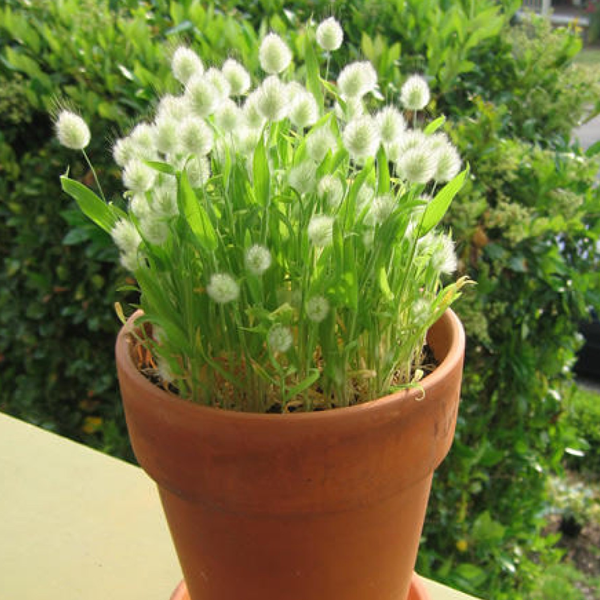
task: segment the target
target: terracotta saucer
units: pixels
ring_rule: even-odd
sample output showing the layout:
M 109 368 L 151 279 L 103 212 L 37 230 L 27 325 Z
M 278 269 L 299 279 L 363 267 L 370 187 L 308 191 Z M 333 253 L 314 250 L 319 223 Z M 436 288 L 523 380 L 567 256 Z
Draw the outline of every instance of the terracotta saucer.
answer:
M 413 574 L 408 596 L 406 600 L 430 600 L 430 597 L 422 581 L 416 573 Z M 185 581 L 182 581 L 175 590 L 172 595 L 170 600 L 191 600 L 186 587 Z

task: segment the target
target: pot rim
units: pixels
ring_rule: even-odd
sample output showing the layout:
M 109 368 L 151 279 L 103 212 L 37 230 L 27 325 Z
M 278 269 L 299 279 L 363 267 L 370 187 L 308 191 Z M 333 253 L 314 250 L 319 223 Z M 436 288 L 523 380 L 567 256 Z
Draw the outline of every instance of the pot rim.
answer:
M 115 347 L 116 360 L 125 375 L 135 381 L 142 393 L 163 395 L 168 401 L 186 405 L 192 410 L 199 410 L 213 418 L 226 418 L 230 420 L 236 420 L 241 424 L 248 422 L 293 422 L 300 423 L 305 421 L 324 422 L 330 419 L 337 419 L 343 415 L 355 417 L 362 414 L 366 418 L 373 410 L 384 410 L 388 405 L 411 399 L 415 399 L 422 393 L 422 389 L 434 387 L 447 377 L 463 361 L 465 344 L 465 333 L 461 321 L 451 308 L 447 308 L 435 325 L 439 324 L 447 329 L 447 334 L 451 340 L 445 355 L 435 369 L 421 380 L 420 386 L 399 391 L 371 400 L 346 407 L 342 407 L 309 412 L 271 413 L 245 412 L 218 408 L 196 403 L 168 392 L 154 384 L 139 371 L 133 362 L 130 351 L 130 335 L 137 317 L 143 313 L 141 309 L 133 313 L 119 331 Z

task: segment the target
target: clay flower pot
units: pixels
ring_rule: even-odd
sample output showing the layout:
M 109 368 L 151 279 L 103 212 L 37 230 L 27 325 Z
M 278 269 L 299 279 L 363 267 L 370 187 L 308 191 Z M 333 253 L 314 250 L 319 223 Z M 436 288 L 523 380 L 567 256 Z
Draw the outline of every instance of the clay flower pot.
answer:
M 132 326 L 131 318 L 119 335 L 116 350 L 119 379 L 131 441 L 139 463 L 156 482 L 186 582 L 190 600 L 368 600 L 402 600 L 416 596 L 411 582 L 433 473 L 448 452 L 453 438 L 459 401 L 465 340 L 461 323 L 450 309 L 429 331 L 428 341 L 440 365 L 422 381 L 423 391 L 415 388 L 360 405 L 320 412 L 279 415 L 239 413 L 200 406 L 169 395 L 139 373 L 131 357 L 128 332 Z

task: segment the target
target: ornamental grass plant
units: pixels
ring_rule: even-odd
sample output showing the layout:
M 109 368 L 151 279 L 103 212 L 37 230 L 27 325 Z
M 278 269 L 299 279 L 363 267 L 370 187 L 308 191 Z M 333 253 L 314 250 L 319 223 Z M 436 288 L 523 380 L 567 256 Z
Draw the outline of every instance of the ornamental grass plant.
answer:
M 428 119 L 429 89 L 425 78 L 414 74 L 404 82 L 397 103 L 381 96 L 374 67 L 365 60 L 346 65 L 332 82 L 329 56 L 343 44 L 343 30 L 331 17 L 307 33 L 302 67 L 293 70 L 293 53 L 279 35 L 270 32 L 260 43 L 259 58 L 265 78 L 254 86 L 244 66 L 230 58 L 219 68 L 206 65 L 191 47 L 179 46 L 171 52 L 172 73 L 181 85 L 181 95 L 166 95 L 157 100 L 154 115 L 114 143 L 113 153 L 126 189 L 121 199 L 108 203 L 97 180 L 98 193 L 65 175 L 62 179 L 63 188 L 98 226 L 110 233 L 120 252 L 122 265 L 132 274 L 140 294 L 140 369 L 158 384 L 187 399 L 225 409 L 258 412 L 307 411 L 353 405 L 420 382 L 429 360 L 424 350 L 427 330 L 460 295 L 467 279 L 450 280 L 458 264 L 451 237 L 437 226 L 468 175 L 456 150 L 442 130 L 444 118 Z M 76 113 L 64 108 L 56 112 L 56 131 L 61 144 L 84 152 L 89 140 L 88 126 Z M 303 73 L 302 82 L 294 79 L 294 72 Z

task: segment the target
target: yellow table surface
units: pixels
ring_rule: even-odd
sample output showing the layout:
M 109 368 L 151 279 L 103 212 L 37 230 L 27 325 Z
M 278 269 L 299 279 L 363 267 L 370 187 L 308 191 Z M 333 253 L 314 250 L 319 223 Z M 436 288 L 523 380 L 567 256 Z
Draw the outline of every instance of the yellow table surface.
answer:
M 154 484 L 139 468 L 0 413 L 0 600 L 167 600 L 182 577 Z M 426 579 L 432 600 L 466 600 L 471 597 Z

